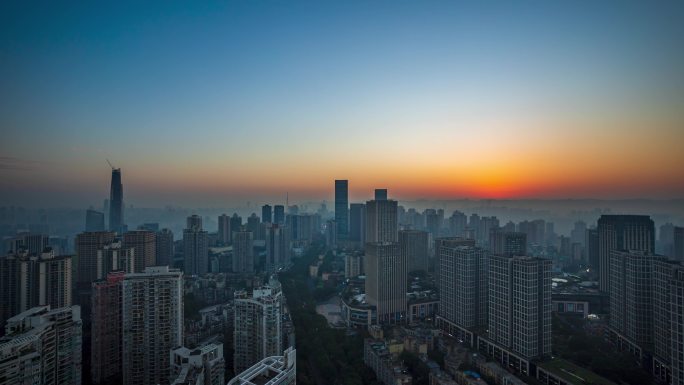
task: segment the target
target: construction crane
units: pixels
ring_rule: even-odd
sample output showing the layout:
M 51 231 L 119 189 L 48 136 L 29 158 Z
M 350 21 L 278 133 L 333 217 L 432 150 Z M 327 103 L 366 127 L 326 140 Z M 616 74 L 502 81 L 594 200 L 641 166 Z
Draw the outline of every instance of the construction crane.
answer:
M 112 169 L 113 170 L 115 170 L 116 169 L 108 159 L 106 159 L 107 162 Z

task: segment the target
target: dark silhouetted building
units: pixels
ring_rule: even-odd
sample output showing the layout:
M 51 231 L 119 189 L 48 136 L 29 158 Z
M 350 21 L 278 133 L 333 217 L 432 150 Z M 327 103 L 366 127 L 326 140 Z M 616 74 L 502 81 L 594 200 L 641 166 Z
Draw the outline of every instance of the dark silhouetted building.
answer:
M 165 228 L 156 234 L 156 264 L 160 266 L 166 265 L 171 266 L 173 265 L 174 251 L 174 233 L 169 229 Z
M 223 214 L 218 217 L 218 242 L 222 245 L 229 245 L 232 240 L 232 235 L 230 221 L 230 216 L 226 215 L 227 214 Z
M 233 248 L 232 271 L 236 273 L 254 273 L 254 259 L 253 236 L 253 232 L 249 231 L 239 231 L 234 233 L 233 234 Z
M 527 255 L 527 237 L 525 233 L 519 232 L 507 232 L 500 229 L 492 229 L 490 232 L 490 252 L 495 255 L 512 256 L 520 256 Z
M 290 242 L 291 238 L 290 233 L 290 229 L 286 226 L 275 224 L 271 224 L 266 226 L 265 242 L 266 240 L 266 271 L 276 271 L 280 268 L 290 264 Z
M 122 286 L 125 274 L 121 271 L 109 273 L 105 279 L 94 282 L 92 286 L 92 317 L 91 340 L 91 376 L 94 384 L 115 383 L 122 383 L 122 377 Z
M 402 259 L 408 262 L 408 271 L 412 271 L 419 270 L 428 271 L 428 233 L 420 230 L 402 230 L 398 232 L 400 252 L 402 255 Z
M 274 208 L 274 214 L 273 223 L 281 225 L 285 224 L 285 209 L 283 205 L 275 205 Z
M 337 236 L 337 241 L 344 241 L 348 239 L 349 223 L 348 190 L 348 180 L 335 180 L 335 217 Z
M 85 230 L 86 232 L 101 231 L 105 231 L 105 217 L 104 213 L 100 212 L 90 209 L 86 210 L 86 221 Z
M 684 261 L 684 227 L 680 227 L 676 226 L 674 229 L 674 251 L 673 256 L 676 260 L 680 261 Z
M 624 251 L 628 250 L 633 251 L 643 251 L 653 255 L 655 251 L 655 235 L 654 222 L 649 216 L 639 215 L 602 215 L 598 220 L 599 262 L 598 275 L 599 273 L 599 289 L 605 292 L 609 292 L 611 287 L 610 282 L 611 277 L 610 270 L 610 263 L 611 253 L 613 250 Z
M 350 218 L 349 225 L 349 240 L 357 243 L 361 245 L 365 244 L 365 233 L 366 217 L 365 204 L 361 203 L 353 203 L 350 205 L 349 218 Z
M 230 229 L 231 233 L 236 233 L 237 232 L 242 230 L 242 218 L 240 215 L 239 217 L 237 213 L 234 213 L 230 219 Z M 232 234 L 231 235 L 231 240 L 232 238 Z
M 109 206 L 109 231 L 120 232 L 122 231 L 124 221 L 123 190 L 121 174 L 121 169 L 112 169 Z
M 194 215 L 187 219 L 188 228 L 184 229 L 183 236 L 184 268 L 186 274 L 191 275 L 203 275 L 208 273 L 209 264 L 208 259 L 208 233 L 202 229 L 202 222 L 200 216 Z
M 261 219 L 263 223 L 272 223 L 272 207 L 267 204 L 262 206 L 262 214 Z
M 156 265 L 156 233 L 152 231 L 142 230 L 137 230 L 135 231 L 129 231 L 123 234 L 123 248 L 133 248 L 135 257 L 134 260 L 134 272 L 143 272 L 146 267 L 155 266 Z
M 378 201 L 387 200 L 388 198 L 388 196 L 387 189 L 375 189 L 374 195 L 374 199 Z

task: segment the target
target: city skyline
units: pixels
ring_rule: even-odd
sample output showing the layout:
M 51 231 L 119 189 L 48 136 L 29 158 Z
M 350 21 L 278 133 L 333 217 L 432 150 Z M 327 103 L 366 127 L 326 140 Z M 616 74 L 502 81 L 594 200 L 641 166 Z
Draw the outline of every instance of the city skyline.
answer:
M 143 206 L 172 204 L 213 206 L 248 201 L 272 201 L 288 193 L 295 201 L 329 199 L 329 179 L 348 179 L 350 200 L 356 200 L 378 186 L 389 188 L 396 199 L 647 198 L 684 198 L 684 154 L 679 147 L 684 139 L 683 51 L 681 47 L 683 4 L 669 1 L 658 5 L 607 2 L 587 7 L 569 4 L 548 4 L 382 3 L 327 4 L 294 2 L 285 4 L 231 3 L 204 5 L 169 4 L 161 10 L 151 5 L 76 6 L 3 4 L 0 49 L 0 127 L 4 134 L 0 149 L 0 201 L 15 205 L 99 203 L 107 197 L 106 158 L 122 171 L 128 204 Z

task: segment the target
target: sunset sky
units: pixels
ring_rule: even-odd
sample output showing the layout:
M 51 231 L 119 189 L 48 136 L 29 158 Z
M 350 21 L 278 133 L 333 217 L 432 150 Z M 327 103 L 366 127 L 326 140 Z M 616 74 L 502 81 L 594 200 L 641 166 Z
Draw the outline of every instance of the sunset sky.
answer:
M 109 194 L 109 168 L 105 159 L 122 168 L 126 204 L 149 206 L 172 204 L 207 206 L 272 200 L 289 192 L 292 200 L 332 199 L 334 179 L 350 179 L 351 200 L 369 197 L 373 188 L 387 187 L 394 198 L 684 198 L 684 1 L 455 2 L 417 1 L 222 1 L 199 5 L 194 2 L 121 2 L 72 4 L 0 2 L 0 205 L 59 206 L 99 205 Z

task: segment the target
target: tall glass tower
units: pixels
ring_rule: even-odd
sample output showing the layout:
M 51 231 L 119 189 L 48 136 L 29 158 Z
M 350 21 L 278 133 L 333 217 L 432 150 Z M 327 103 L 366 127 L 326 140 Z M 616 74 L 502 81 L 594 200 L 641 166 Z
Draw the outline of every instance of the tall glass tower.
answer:
M 335 180 L 335 218 L 337 233 L 337 240 L 345 240 L 348 238 L 349 224 L 348 187 L 348 180 Z
M 121 232 L 123 224 L 123 188 L 121 180 L 121 169 L 112 169 L 110 194 L 109 215 L 109 231 Z

